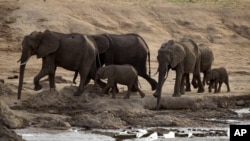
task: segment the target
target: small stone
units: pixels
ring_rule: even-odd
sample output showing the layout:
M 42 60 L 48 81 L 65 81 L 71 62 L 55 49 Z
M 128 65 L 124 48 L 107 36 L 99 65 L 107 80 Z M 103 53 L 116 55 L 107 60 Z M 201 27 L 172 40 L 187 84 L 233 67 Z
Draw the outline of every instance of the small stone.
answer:
M 235 105 L 236 103 L 236 106 L 244 106 L 245 105 L 245 101 L 241 100 L 237 101 L 236 101 Z

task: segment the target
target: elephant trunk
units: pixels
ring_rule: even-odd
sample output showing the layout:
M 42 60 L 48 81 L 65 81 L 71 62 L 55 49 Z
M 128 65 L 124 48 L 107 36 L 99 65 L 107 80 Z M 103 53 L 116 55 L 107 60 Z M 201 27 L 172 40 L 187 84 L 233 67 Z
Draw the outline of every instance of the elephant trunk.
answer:
M 31 55 L 31 54 L 30 50 L 24 49 L 23 49 L 21 57 L 21 58 L 17 61 L 21 63 L 20 64 L 19 79 L 18 92 L 18 96 L 17 99 L 20 99 L 21 98 L 21 94 L 23 82 L 24 72 L 26 64 Z
M 159 66 L 158 71 L 159 73 L 158 78 L 158 82 L 157 86 L 156 91 L 154 94 L 155 97 L 159 97 L 161 95 L 162 87 L 167 77 L 168 73 L 168 68 L 167 67 L 163 68 L 160 68 Z
M 21 94 L 23 82 L 24 73 L 25 67 L 27 65 L 24 64 L 22 65 L 20 65 L 19 79 L 18 91 L 18 95 L 17 99 L 20 99 L 21 98 Z
M 158 82 L 156 90 L 157 91 L 153 94 L 156 98 L 157 96 L 157 103 L 156 108 L 157 110 L 160 109 L 160 105 L 161 95 L 162 87 L 167 77 L 168 73 L 168 69 L 167 67 L 163 69 L 158 68 L 159 74 L 158 78 Z

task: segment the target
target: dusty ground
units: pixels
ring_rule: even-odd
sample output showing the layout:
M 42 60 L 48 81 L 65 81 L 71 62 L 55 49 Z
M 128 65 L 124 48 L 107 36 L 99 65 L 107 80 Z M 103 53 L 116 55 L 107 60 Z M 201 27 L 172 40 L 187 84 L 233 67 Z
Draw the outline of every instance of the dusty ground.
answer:
M 15 0 L 1 0 L 0 5 L 0 74 L 0 78 L 6 82 L 0 85 L 0 103 L 7 106 L 7 110 L 13 114 L 8 116 L 14 117 L 12 121 L 3 123 L 10 128 L 21 128 L 29 126 L 65 129 L 74 126 L 97 128 L 125 128 L 131 126 L 135 127 L 168 126 L 226 126 L 228 124 L 206 121 L 205 118 L 239 119 L 236 114 L 228 109 L 250 105 L 250 46 L 250 2 L 246 0 L 213 0 L 208 2 L 204 0 L 194 0 L 195 3 L 182 0 L 175 0 L 179 2 L 172 2 L 161 0 L 120 0 L 116 1 L 106 0 L 100 0 L 94 2 L 90 0 L 55 0 L 51 1 Z M 71 82 L 74 73 L 60 68 L 57 72 L 57 92 L 49 93 L 47 80 L 43 82 L 44 89 L 37 92 L 33 91 L 33 77 L 40 71 L 41 61 L 34 57 L 30 59 L 26 67 L 22 99 L 21 101 L 16 100 L 18 80 L 13 77 L 19 73 L 19 67 L 17 61 L 21 54 L 20 45 L 24 36 L 35 30 L 43 31 L 47 29 L 66 33 L 77 32 L 89 34 L 108 33 L 138 33 L 145 39 L 151 50 L 152 73 L 156 71 L 157 65 L 156 57 L 158 49 L 163 42 L 172 39 L 179 39 L 185 36 L 193 38 L 198 44 L 202 43 L 206 44 L 213 50 L 215 57 L 213 67 L 225 67 L 229 72 L 231 92 L 226 94 L 226 87 L 222 86 L 222 93 L 214 95 L 207 92 L 198 95 L 195 90 L 179 98 L 172 98 L 175 73 L 171 72 L 164 86 L 162 108 L 167 110 L 153 111 L 156 101 L 153 96 L 148 83 L 140 78 L 142 89 L 147 95 L 143 100 L 136 94 L 129 100 L 122 99 L 127 87 L 120 86 L 121 92 L 116 99 L 112 99 L 108 96 L 100 97 L 96 93 L 92 83 L 86 87 L 86 93 L 89 97 L 89 103 L 85 102 L 82 97 L 76 98 L 72 94 L 77 88 Z M 157 75 L 153 77 L 157 80 Z

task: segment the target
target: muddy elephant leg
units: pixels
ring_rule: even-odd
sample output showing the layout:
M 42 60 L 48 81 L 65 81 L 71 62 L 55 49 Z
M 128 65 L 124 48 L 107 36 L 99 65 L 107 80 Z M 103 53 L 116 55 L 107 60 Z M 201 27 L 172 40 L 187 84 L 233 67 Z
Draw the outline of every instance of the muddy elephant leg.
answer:
M 184 76 L 186 79 L 186 86 L 185 84 L 186 88 L 185 91 L 188 92 L 190 92 L 191 91 L 190 78 L 189 74 L 188 74 Z

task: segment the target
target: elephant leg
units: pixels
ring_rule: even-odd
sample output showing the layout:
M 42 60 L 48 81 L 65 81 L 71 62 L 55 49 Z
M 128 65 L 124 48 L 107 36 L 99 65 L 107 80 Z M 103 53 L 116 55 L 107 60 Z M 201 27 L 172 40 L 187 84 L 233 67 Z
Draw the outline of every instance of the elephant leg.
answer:
M 193 82 L 191 82 L 193 86 L 195 89 L 198 88 L 197 80 L 196 80 L 195 76 L 193 76 L 192 81 Z
M 85 68 L 79 71 L 80 75 L 80 83 L 77 90 L 74 94 L 74 96 L 78 96 L 82 95 L 83 91 L 84 93 L 84 88 L 87 81 L 90 67 L 89 68 L 87 64 L 86 66 L 83 67 Z
M 191 91 L 190 80 L 189 74 L 187 74 L 184 76 L 186 79 L 186 87 L 185 91 L 188 92 L 190 92 Z
M 206 80 L 207 75 L 206 77 L 207 72 L 203 72 L 203 83 L 202 81 L 203 86 L 205 86 Z
M 227 92 L 230 92 L 229 82 L 227 80 L 225 83 L 227 87 Z
M 34 86 L 35 84 L 34 89 L 34 90 L 38 91 L 38 90 L 42 89 L 42 85 L 39 83 L 40 79 L 48 74 L 47 71 L 43 70 L 42 70 L 35 76 L 33 82 L 34 80 Z
M 53 74 L 49 74 L 49 81 L 50 89 L 55 89 L 56 85 L 55 87 L 55 73 L 51 73 Z
M 157 82 L 148 75 L 145 73 L 147 72 L 143 73 L 139 73 L 138 71 L 138 75 L 142 77 L 146 80 L 148 81 L 151 86 L 152 91 L 153 90 L 156 90 L 157 84 Z
M 116 97 L 115 98 L 116 93 L 116 89 L 115 91 L 116 86 L 115 84 L 112 88 L 112 92 L 111 90 L 112 94 L 112 98 L 115 99 Z
M 185 83 L 184 85 L 186 77 L 190 74 L 183 74 L 181 81 L 180 89 L 180 93 L 183 95 L 185 94 L 185 90 L 184 87 Z
M 222 82 L 219 82 L 218 94 L 221 90 Z
M 182 68 L 177 67 L 176 73 L 176 77 L 174 89 L 174 94 L 171 96 L 176 97 L 180 97 L 181 96 L 180 91 L 181 83 L 183 75 L 183 71 L 179 70 Z
M 49 75 L 49 78 L 50 88 L 55 88 L 55 80 L 54 82 L 55 76 L 55 64 L 51 64 L 52 60 L 54 59 L 54 55 L 52 55 L 50 56 L 44 57 L 43 59 L 42 68 L 40 72 L 34 77 L 34 86 L 35 84 L 34 90 L 38 90 L 42 89 L 42 85 L 39 84 L 40 79 L 47 75 Z
M 196 92 L 200 93 L 203 93 L 204 92 L 204 88 L 202 83 L 201 80 L 200 73 L 195 73 L 193 74 L 195 78 L 198 82 L 198 91 Z
M 130 95 L 132 87 L 132 85 L 128 85 L 127 87 L 128 87 L 127 93 L 124 98 L 125 99 L 130 99 Z
M 109 89 L 110 91 L 111 86 L 112 85 L 108 84 L 103 88 L 102 93 L 105 94 L 109 94 Z
M 217 90 L 218 84 L 217 80 L 216 82 L 215 80 L 214 87 L 214 93 L 218 93 L 218 88 Z
M 112 91 L 116 92 L 114 93 L 119 93 L 119 90 L 117 86 L 117 82 L 116 84 L 115 82 L 114 87 L 112 87 Z
M 212 88 L 211 84 L 212 86 L 211 81 L 208 87 L 209 94 L 211 91 L 212 93 L 212 89 L 211 86 Z
M 134 87 L 136 91 L 138 91 L 142 99 L 143 98 L 145 97 L 145 93 L 142 92 L 138 86 L 138 80 L 136 80 L 132 88 L 133 89 Z

